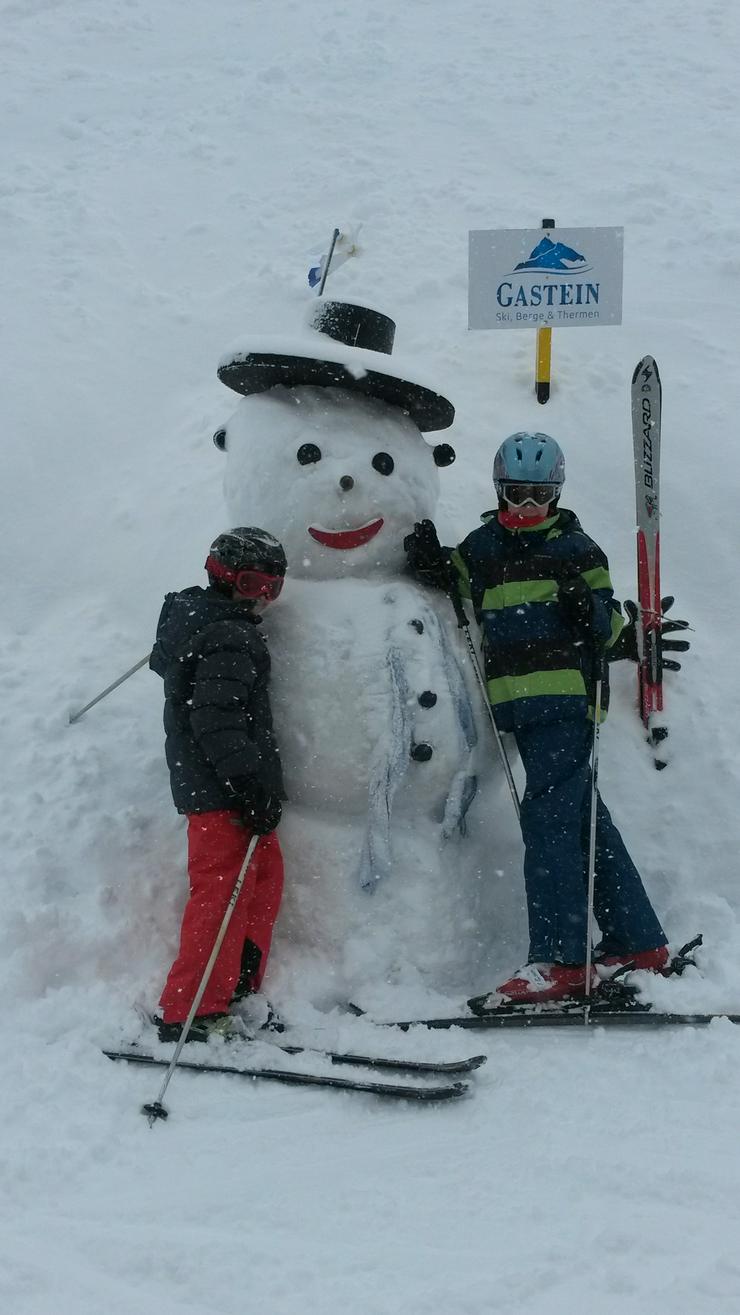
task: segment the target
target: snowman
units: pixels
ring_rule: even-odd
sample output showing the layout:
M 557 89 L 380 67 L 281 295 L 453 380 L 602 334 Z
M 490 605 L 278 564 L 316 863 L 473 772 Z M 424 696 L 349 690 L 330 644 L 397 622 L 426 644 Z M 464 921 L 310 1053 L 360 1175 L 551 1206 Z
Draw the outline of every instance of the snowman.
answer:
M 289 569 L 281 600 L 264 618 L 272 660 L 272 702 L 288 797 L 280 833 L 286 864 L 286 885 L 273 956 L 273 971 L 319 1004 L 356 996 L 371 983 L 464 979 L 476 926 L 475 905 L 483 863 L 480 854 L 466 852 L 466 820 L 480 773 L 481 710 L 448 600 L 419 585 L 405 573 L 404 537 L 420 519 L 434 517 L 439 488 L 438 470 L 455 459 L 450 445 L 429 446 L 422 433 L 447 428 L 455 417 L 451 403 L 434 391 L 391 373 L 390 358 L 396 324 L 386 315 L 355 303 L 320 300 L 307 330 L 297 339 L 241 343 L 220 362 L 219 378 L 245 399 L 214 441 L 226 454 L 225 492 L 231 524 L 259 524 L 283 542 Z M 487 741 L 484 768 L 493 769 Z

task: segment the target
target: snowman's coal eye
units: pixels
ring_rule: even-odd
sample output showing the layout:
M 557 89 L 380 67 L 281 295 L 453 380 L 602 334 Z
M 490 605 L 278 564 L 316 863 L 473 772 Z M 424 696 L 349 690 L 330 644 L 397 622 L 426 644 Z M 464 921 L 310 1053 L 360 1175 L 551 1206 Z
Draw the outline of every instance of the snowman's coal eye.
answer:
M 394 469 L 394 460 L 390 455 L 384 452 L 380 452 L 375 455 L 372 460 L 372 466 L 379 473 L 385 476 L 390 475 Z
M 300 446 L 296 454 L 298 462 L 302 465 L 306 465 L 315 463 L 321 460 L 321 451 L 318 446 L 312 443 L 305 443 Z

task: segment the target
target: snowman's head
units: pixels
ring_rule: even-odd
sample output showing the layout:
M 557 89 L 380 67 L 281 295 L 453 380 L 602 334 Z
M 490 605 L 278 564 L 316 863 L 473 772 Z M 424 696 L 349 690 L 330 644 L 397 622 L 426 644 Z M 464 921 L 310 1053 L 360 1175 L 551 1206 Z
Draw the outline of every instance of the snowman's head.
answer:
M 418 520 L 433 517 L 438 496 L 438 475 L 433 451 L 413 421 L 398 407 L 340 388 L 302 386 L 294 388 L 277 387 L 242 401 L 227 426 L 216 434 L 216 444 L 226 450 L 225 495 L 232 523 L 260 523 L 284 544 L 290 575 L 323 579 L 351 576 L 393 575 L 404 567 L 403 540 Z

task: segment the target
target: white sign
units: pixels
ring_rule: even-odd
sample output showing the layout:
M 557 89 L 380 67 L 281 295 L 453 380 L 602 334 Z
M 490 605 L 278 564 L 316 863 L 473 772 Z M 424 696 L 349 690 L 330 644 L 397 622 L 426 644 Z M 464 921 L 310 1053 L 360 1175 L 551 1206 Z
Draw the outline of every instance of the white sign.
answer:
M 623 230 L 620 226 L 586 229 L 472 230 L 469 234 L 469 329 L 506 329 L 547 326 L 557 328 L 621 324 L 622 312 Z

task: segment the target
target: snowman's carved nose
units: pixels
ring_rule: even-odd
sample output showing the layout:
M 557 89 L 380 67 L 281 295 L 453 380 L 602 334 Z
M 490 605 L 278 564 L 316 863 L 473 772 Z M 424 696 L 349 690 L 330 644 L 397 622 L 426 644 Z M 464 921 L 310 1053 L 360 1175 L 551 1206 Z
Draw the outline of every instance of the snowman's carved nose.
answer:
M 354 486 L 354 480 L 352 476 L 347 475 L 343 475 L 339 481 L 340 486 L 343 491 L 350 491 Z

